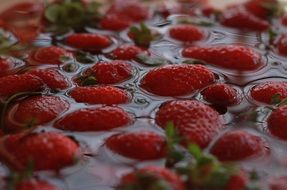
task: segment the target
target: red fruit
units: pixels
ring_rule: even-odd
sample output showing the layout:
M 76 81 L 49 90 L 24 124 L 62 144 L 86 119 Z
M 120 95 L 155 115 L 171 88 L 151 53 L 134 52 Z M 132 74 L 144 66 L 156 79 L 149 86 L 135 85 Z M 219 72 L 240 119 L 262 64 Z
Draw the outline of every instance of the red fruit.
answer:
M 13 70 L 17 69 L 18 66 L 23 65 L 18 63 L 17 63 L 12 59 L 4 57 L 0 57 L 0 76 L 2 76 L 10 74 L 14 71 Z
M 67 45 L 71 46 L 78 49 L 89 50 L 95 50 L 97 51 L 106 48 L 111 45 L 112 41 L 107 37 L 103 35 L 99 34 L 85 33 L 79 33 L 77 34 L 73 34 L 67 37 L 66 40 Z
M 273 96 L 277 94 L 281 95 L 280 96 L 281 101 L 282 100 L 287 97 L 287 82 L 277 81 L 271 81 L 269 82 L 265 82 L 257 85 L 252 88 L 250 92 L 251 97 L 257 101 L 269 104 L 273 103 L 272 100 Z
M 4 140 L 3 145 L 6 150 L 9 150 L 9 154 L 16 159 L 22 168 L 15 168 L 18 169 L 22 169 L 26 168 L 32 162 L 36 171 L 41 170 L 58 170 L 64 167 L 74 164 L 75 158 L 79 152 L 79 146 L 74 141 L 67 137 L 57 133 L 48 132 L 50 133 L 45 133 L 31 134 L 24 136 L 22 134 L 18 134 L 9 136 Z
M 164 104 L 160 107 L 156 114 L 155 122 L 161 127 L 165 128 L 169 122 L 172 122 L 182 137 L 183 143 L 184 144 L 196 143 L 202 148 L 206 147 L 211 141 L 218 133 L 222 127 L 221 120 L 218 113 L 210 107 L 198 101 L 192 100 L 177 100 L 175 101 L 171 101 Z
M 34 75 L 28 74 L 24 74 L 20 75 L 11 75 L 3 77 L 0 78 L 0 97 L 8 97 L 14 94 L 24 92 L 33 92 L 38 91 L 42 89 L 44 85 L 41 79 L 38 77 Z
M 269 186 L 270 190 L 285 190 L 287 186 L 287 176 L 282 176 L 278 177 L 274 177 L 269 180 Z
M 287 34 L 282 34 L 284 35 L 280 35 L 275 41 L 276 46 L 277 50 L 279 53 L 280 54 L 286 56 L 287 56 Z
M 82 102 L 92 104 L 105 104 L 109 105 L 116 104 L 123 104 L 129 102 L 131 98 L 129 94 L 129 93 L 122 89 L 110 86 L 104 86 L 102 87 L 77 87 L 72 90 L 70 94 L 70 96 L 76 100 L 78 102 Z
M 281 21 L 284 26 L 287 26 L 287 14 L 286 14 L 282 17 Z
M 287 112 L 287 105 L 284 105 L 277 108 L 277 109 L 272 112 L 267 121 L 267 126 L 270 133 L 275 136 L 284 140 L 287 140 L 287 120 L 286 116 Z
M 279 4 L 277 0 L 249 0 L 249 1 L 244 4 L 244 5 L 247 10 L 248 11 L 254 15 L 263 19 L 266 19 L 270 16 L 272 16 L 272 10 L 271 6 L 275 7 L 276 3 L 279 8 Z M 269 4 L 270 8 L 267 8 L 267 7 Z
M 134 119 L 132 115 L 120 108 L 115 107 L 105 106 L 106 107 L 93 108 L 81 109 L 71 113 L 65 116 L 59 120 L 55 123 L 55 127 L 60 129 L 74 131 L 105 131 L 110 130 L 114 128 L 124 127 L 130 125 Z
M 211 149 L 211 153 L 215 155 L 220 161 L 238 161 L 247 159 L 252 158 L 258 158 L 263 157 L 269 154 L 270 150 L 269 151 L 269 146 L 266 141 L 262 138 L 258 136 L 252 134 L 245 131 L 232 131 L 234 132 L 229 132 L 220 137 Z
M 224 11 L 220 19 L 220 23 L 226 26 L 241 29 L 246 29 L 258 31 L 264 31 L 268 29 L 269 28 L 269 24 L 266 20 L 259 18 L 255 16 L 251 13 L 247 11 L 244 7 L 240 6 L 236 6 L 229 8 Z
M 214 74 L 204 66 L 196 65 L 169 65 L 158 68 L 154 69 L 148 72 L 141 81 L 141 87 L 150 92 L 157 95 L 164 96 L 180 96 L 190 94 L 201 88 L 202 88 L 214 82 L 215 80 Z
M 188 24 L 179 24 L 181 25 L 176 25 L 171 27 L 169 31 L 169 35 L 173 38 L 180 41 L 187 42 L 192 42 L 202 40 L 204 37 L 204 32 L 199 28 L 195 26 Z
M 115 31 L 126 29 L 128 27 L 132 24 L 131 20 L 127 17 L 121 16 L 123 15 L 115 14 L 108 14 L 101 20 L 100 24 L 103 29 Z
M 227 106 L 231 106 L 236 104 L 240 102 L 239 92 L 234 88 L 230 85 L 226 84 L 214 84 L 209 86 L 201 92 L 202 95 L 205 100 L 213 104 Z
M 150 160 L 162 158 L 165 156 L 166 150 L 166 145 L 165 138 L 162 136 L 153 132 L 143 131 L 137 131 L 135 132 L 128 132 L 114 135 L 110 137 L 106 140 L 106 146 L 114 152 L 121 155 L 132 159 L 143 160 Z
M 227 185 L 225 188 L 225 190 L 245 190 L 249 180 L 245 173 L 241 171 L 240 172 L 240 173 L 236 175 L 231 176 Z
M 186 57 L 201 60 L 214 65 L 228 69 L 243 71 L 248 71 L 255 70 L 262 66 L 263 64 L 262 58 L 260 54 L 250 48 L 242 46 L 236 45 L 219 45 L 221 46 L 198 47 L 189 47 L 184 49 L 182 53 L 183 56 Z
M 28 58 L 28 62 L 33 65 L 44 64 L 51 64 L 58 65 L 62 63 L 60 59 L 63 57 L 72 57 L 72 54 L 66 50 L 60 47 L 52 46 L 48 47 L 45 47 L 39 48 L 35 50 L 30 53 Z
M 50 68 L 48 69 L 38 69 L 29 71 L 28 73 L 33 75 L 37 76 L 42 79 L 42 80 L 49 88 L 54 89 L 58 89 L 62 90 L 68 88 L 69 86 L 69 84 L 67 80 L 60 72 L 55 69 Z
M 139 176 L 143 176 L 147 175 L 148 176 L 152 176 L 159 179 L 159 180 L 163 180 L 165 182 L 169 185 L 171 190 L 185 190 L 184 185 L 179 176 L 178 176 L 170 170 L 169 170 L 165 168 L 154 166 L 148 166 L 127 174 L 122 177 L 121 180 L 120 184 L 118 186 L 117 190 L 123 190 L 131 185 L 143 185 L 144 181 L 140 181 Z M 144 184 L 148 186 L 149 186 L 151 185 L 152 186 L 154 184 Z
M 22 130 L 35 125 L 40 125 L 51 121 L 67 110 L 69 107 L 69 103 L 65 100 L 59 97 L 53 96 L 48 96 L 45 95 L 41 96 L 36 96 L 30 97 L 19 102 L 11 106 L 8 110 L 6 114 L 5 121 L 6 126 L 9 130 L 16 131 Z
M 124 60 L 129 60 L 136 59 L 138 54 L 145 53 L 147 53 L 147 51 L 141 48 L 131 44 L 125 44 L 121 46 L 120 46 L 114 50 L 111 54 L 111 57 L 115 58 L 113 59 Z
M 23 181 L 17 184 L 15 190 L 57 190 L 57 188 L 53 185 L 50 184 L 44 181 L 38 180 L 32 179 L 34 180 L 29 180 Z

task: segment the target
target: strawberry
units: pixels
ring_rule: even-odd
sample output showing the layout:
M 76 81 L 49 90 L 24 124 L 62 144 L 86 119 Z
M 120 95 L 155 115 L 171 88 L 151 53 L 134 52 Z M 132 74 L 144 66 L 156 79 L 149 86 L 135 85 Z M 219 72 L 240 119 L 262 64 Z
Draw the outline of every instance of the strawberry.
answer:
M 62 90 L 68 88 L 69 86 L 69 84 L 67 80 L 60 72 L 53 68 L 50 68 L 46 69 L 37 69 L 29 71 L 28 73 L 33 75 L 37 76 L 42 79 L 42 80 L 49 88 L 54 89 L 58 89 Z
M 40 180 L 30 179 L 31 180 L 26 180 L 21 182 L 16 185 L 15 190 L 56 190 L 59 189 L 55 187 L 55 186 L 48 183 L 44 181 Z
M 188 47 L 183 50 L 182 55 L 185 57 L 201 60 L 214 65 L 228 69 L 243 71 L 249 71 L 257 69 L 263 65 L 263 61 L 261 55 L 252 49 L 250 48 L 238 45 L 221 45 L 217 46 L 197 47 Z
M 179 134 L 182 138 L 182 143 L 185 145 L 192 143 L 196 143 L 202 148 L 206 147 L 210 142 L 218 133 L 222 127 L 221 120 L 218 113 L 210 107 L 198 101 L 192 100 L 177 100 L 173 101 L 167 102 L 160 107 L 156 114 L 155 121 L 160 127 L 165 128 L 169 122 L 173 122 L 173 123 Z
M 134 171 L 125 175 L 121 178 L 120 184 L 118 185 L 116 189 L 119 190 L 124 190 L 128 188 L 131 190 L 135 190 L 158 189 L 183 190 L 185 189 L 182 181 L 179 176 L 178 176 L 170 170 L 161 167 L 155 166 L 148 166 Z
M 258 136 L 252 134 L 245 131 L 233 131 L 225 134 L 218 139 L 212 147 L 211 149 L 211 153 L 216 156 L 219 160 L 224 161 L 238 161 L 253 158 L 258 158 L 263 157 L 269 154 L 270 152 L 268 143 L 262 138 Z
M 98 51 L 102 49 L 106 48 L 111 45 L 112 41 L 106 36 L 99 34 L 83 33 L 79 33 L 77 34 L 73 34 L 67 37 L 65 41 L 66 41 L 66 44 L 75 48 L 79 49 L 95 51 Z
M 117 31 L 122 30 L 128 28 L 131 24 L 132 23 L 130 19 L 127 17 L 117 14 L 108 14 L 101 20 L 100 24 L 102 28 L 108 30 Z
M 284 140 L 287 140 L 287 121 L 286 117 L 287 109 L 287 105 L 283 105 L 274 110 L 269 117 L 267 121 L 267 126 L 270 133 L 275 136 Z
M 270 82 L 265 82 L 257 85 L 253 87 L 250 91 L 250 93 L 251 97 L 257 101 L 269 104 L 275 103 L 277 102 L 272 102 L 273 100 L 274 95 L 278 94 L 279 95 L 279 99 L 282 100 L 287 97 L 287 82 L 279 81 L 268 81 Z
M 70 96 L 76 100 L 78 102 L 82 102 L 92 104 L 105 104 L 109 105 L 116 104 L 123 104 L 129 102 L 131 98 L 129 94 L 129 93 L 122 89 L 110 86 L 103 86 L 101 87 L 77 87 L 72 90 L 70 94 Z
M 66 50 L 60 47 L 54 46 L 50 46 L 48 47 L 44 47 L 34 50 L 29 54 L 28 59 L 29 64 L 35 65 L 42 64 L 51 64 L 58 65 L 62 63 L 61 60 L 62 57 L 67 57 L 72 58 L 72 54 Z
M 216 105 L 231 106 L 239 103 L 240 101 L 239 92 L 234 88 L 230 85 L 226 84 L 214 84 L 209 86 L 200 93 L 202 94 L 204 99 L 209 102 Z
M 24 92 L 32 92 L 42 90 L 44 85 L 41 79 L 38 77 L 34 75 L 28 74 L 22 74 L 20 75 L 13 75 L 5 76 L 0 78 L 0 97 L 8 97 L 14 94 Z
M 172 26 L 169 31 L 169 35 L 173 38 L 180 41 L 187 42 L 192 42 L 202 40 L 204 37 L 205 36 L 203 31 L 199 28 L 195 26 L 188 24 L 177 24 L 179 25 Z
M 110 137 L 106 140 L 106 145 L 109 149 L 118 154 L 132 159 L 143 160 L 150 160 L 162 158 L 165 156 L 166 150 L 166 145 L 165 138 L 162 136 L 156 133 L 147 131 L 135 131 L 133 132 L 129 132 L 117 134 Z
M 110 130 L 114 128 L 124 127 L 130 125 L 134 119 L 132 115 L 120 108 L 115 107 L 105 106 L 106 107 L 93 108 L 81 109 L 73 112 L 65 116 L 56 122 L 54 126 L 60 129 L 74 131 L 105 131 Z
M 285 15 L 281 18 L 281 23 L 285 26 L 287 26 L 287 14 L 283 14 Z
M 26 135 L 19 133 L 20 134 L 11 135 L 3 139 L 2 144 L 3 148 L 7 151 L 12 158 L 16 159 L 18 165 L 16 170 L 22 170 L 28 166 L 32 162 L 35 171 L 44 170 L 58 170 L 64 167 L 74 164 L 75 158 L 79 152 L 79 147 L 76 142 L 65 136 L 57 133 L 49 132 L 47 133 L 34 133 Z M 0 159 L 5 159 L 1 154 Z
M 96 63 L 95 65 L 84 72 L 82 76 L 77 79 L 76 80 L 77 83 L 81 85 L 100 84 L 116 84 L 122 82 L 131 78 L 133 74 L 133 70 L 132 66 L 128 63 L 124 61 L 116 60 L 109 62 L 105 61 Z
M 278 1 L 276 0 L 248 0 L 244 5 L 244 6 L 247 10 L 248 11 L 254 15 L 258 17 L 263 19 L 267 19 L 268 17 L 273 15 L 275 10 L 273 9 L 278 9 L 279 7 L 280 6 Z
M 226 26 L 241 29 L 247 29 L 257 31 L 264 31 L 268 29 L 269 28 L 269 24 L 266 20 L 259 18 L 255 16 L 251 13 L 247 11 L 244 7 L 240 6 L 235 6 L 225 10 L 222 14 L 220 18 L 220 23 Z
M 279 53 L 280 54 L 284 56 L 287 56 L 287 34 L 282 34 L 284 35 L 279 35 L 275 40 L 275 42 L 276 48 Z
M 248 176 L 244 173 L 246 172 L 240 171 L 239 174 L 234 175 L 229 179 L 228 183 L 225 188 L 225 190 L 245 190 L 249 181 Z
M 169 65 L 158 68 L 154 69 L 148 72 L 143 78 L 140 85 L 142 88 L 154 94 L 162 96 L 180 96 L 190 94 L 201 88 L 202 88 L 214 82 L 215 78 L 213 73 L 205 67 L 200 65 Z
M 281 176 L 277 177 L 272 177 L 272 178 L 268 180 L 270 190 L 285 190 L 287 185 L 287 176 Z
M 131 44 L 125 44 L 123 45 L 122 45 L 117 48 L 110 53 L 110 56 L 115 59 L 122 60 L 129 60 L 136 59 L 138 54 L 147 53 L 147 51 L 141 48 Z
M 0 76 L 1 76 L 7 75 L 14 71 L 17 67 L 17 63 L 12 59 L 5 57 L 0 57 Z
M 49 96 L 43 95 L 41 96 L 35 96 L 27 98 L 11 106 L 8 110 L 6 114 L 5 121 L 5 127 L 10 130 L 15 131 L 23 130 L 28 128 L 26 127 L 31 127 L 43 124 L 51 121 L 57 117 L 62 113 L 68 110 L 69 106 L 68 102 L 62 98 L 55 96 Z

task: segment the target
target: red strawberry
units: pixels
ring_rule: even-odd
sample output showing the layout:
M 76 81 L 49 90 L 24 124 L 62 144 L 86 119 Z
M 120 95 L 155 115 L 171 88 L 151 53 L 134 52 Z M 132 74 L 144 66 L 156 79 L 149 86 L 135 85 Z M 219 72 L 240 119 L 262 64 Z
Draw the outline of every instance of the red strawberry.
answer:
M 156 122 L 160 127 L 165 128 L 169 122 L 173 122 L 174 125 L 178 131 L 183 140 L 182 144 L 196 143 L 202 148 L 206 147 L 210 142 L 218 133 L 222 127 L 221 120 L 218 113 L 210 107 L 198 101 L 192 100 L 177 100 L 175 101 L 171 101 L 164 104 L 160 107 L 156 114 L 156 119 L 155 117 Z
M 106 36 L 99 34 L 83 33 L 79 33 L 77 34 L 73 34 L 67 37 L 66 40 L 66 44 L 73 47 L 78 49 L 89 50 L 95 50 L 97 51 L 106 48 L 111 45 L 112 41 Z
M 258 31 L 264 31 L 268 29 L 269 28 L 269 24 L 266 20 L 259 18 L 255 16 L 251 13 L 247 11 L 244 7 L 240 6 L 235 6 L 225 10 L 221 16 L 220 20 L 221 24 L 222 24 L 226 26 L 241 29 L 246 29 Z
M 54 89 L 58 89 L 62 90 L 68 88 L 69 86 L 69 84 L 67 80 L 60 72 L 55 69 L 51 68 L 47 69 L 38 69 L 29 71 L 28 73 L 33 75 L 37 76 L 42 79 L 42 80 L 49 88 Z
M 131 44 L 124 44 L 115 49 L 110 55 L 115 59 L 124 60 L 129 60 L 136 59 L 138 54 L 145 53 L 147 53 L 147 51 L 141 48 Z
M 143 189 L 153 189 L 152 187 L 156 184 L 157 180 L 163 180 L 170 188 L 167 189 L 174 190 L 185 190 L 184 185 L 179 176 L 178 176 L 170 170 L 169 170 L 165 168 L 154 166 L 148 166 L 127 174 L 122 177 L 121 180 L 120 184 L 118 185 L 117 190 L 124 190 L 128 187 L 135 187 L 130 189 L 131 190 L 136 190 L 140 188 Z M 149 179 L 152 181 L 147 181 L 147 179 Z M 141 178 L 142 175 L 142 180 Z
M 180 96 L 190 94 L 201 88 L 202 88 L 214 82 L 215 80 L 214 74 L 204 66 L 196 65 L 169 65 L 158 68 L 154 69 L 148 72 L 141 81 L 141 87 L 150 92 L 157 95 L 166 96 Z
M 277 81 L 272 81 L 268 82 L 265 82 L 257 85 L 252 88 L 250 92 L 251 97 L 257 101 L 269 104 L 273 103 L 272 100 L 275 94 L 279 94 L 281 100 L 287 97 L 287 82 Z
M 215 155 L 219 160 L 224 161 L 238 161 L 250 158 L 259 158 L 268 155 L 270 150 L 269 151 L 269 146 L 266 141 L 262 138 L 258 136 L 252 134 L 245 131 L 233 131 L 225 134 L 218 139 L 211 149 L 211 153 Z
M 59 188 L 57 188 L 53 185 L 50 184 L 46 182 L 45 181 L 32 179 L 33 180 L 29 180 L 23 181 L 21 182 L 16 185 L 15 190 L 56 190 Z
M 267 121 L 267 126 L 270 133 L 275 136 L 284 140 L 287 140 L 287 120 L 286 116 L 287 110 L 287 105 L 284 105 L 277 108 L 277 109 L 272 112 Z
M 65 100 L 59 97 L 53 96 L 46 96 L 36 96 L 30 97 L 19 102 L 11 106 L 8 110 L 6 114 L 5 121 L 5 125 L 9 130 L 16 131 L 28 129 L 24 127 L 32 127 L 29 125 L 40 125 L 48 122 L 54 119 L 69 108 L 69 103 Z
M 279 6 L 279 4 L 277 0 L 248 0 L 244 5 L 247 10 L 254 15 L 263 19 L 267 19 L 270 16 L 272 16 L 272 10 L 273 12 L 276 5 Z M 269 6 L 271 8 L 268 8 L 268 4 Z
M 58 170 L 64 167 L 71 165 L 75 162 L 75 158 L 79 152 L 79 147 L 76 142 L 67 137 L 57 133 L 48 132 L 50 133 L 42 133 L 25 135 L 21 134 L 17 134 L 9 136 L 2 142 L 5 149 L 9 151 L 10 156 L 17 159 L 17 163 L 22 167 L 14 169 L 21 170 L 25 168 L 32 162 L 35 170 Z M 1 154 L 0 158 L 2 158 Z
M 186 57 L 201 60 L 207 62 L 208 64 L 212 64 L 217 66 L 229 69 L 244 71 L 256 70 L 263 65 L 263 61 L 261 55 L 255 51 L 247 47 L 242 46 L 238 45 L 222 45 L 218 46 L 198 47 L 189 47 L 184 49 L 182 53 L 183 56 Z
M 240 102 L 239 92 L 234 88 L 230 85 L 226 84 L 214 84 L 209 86 L 200 93 L 202 94 L 204 99 L 209 102 L 216 105 L 231 106 L 236 104 Z
M 77 87 L 71 91 L 70 95 L 73 98 L 78 102 L 82 102 L 92 104 L 105 104 L 109 105 L 116 104 L 123 104 L 129 102 L 131 98 L 129 94 L 129 93 L 122 89 L 110 86 L 105 86 L 101 87 Z
M 108 14 L 101 20 L 100 24 L 103 29 L 115 31 L 121 30 L 125 29 L 130 26 L 132 22 L 131 21 L 128 17 L 125 17 L 121 15 L 117 14 Z
M 39 48 L 35 50 L 30 53 L 28 58 L 28 62 L 33 65 L 44 64 L 53 64 L 58 65 L 62 63 L 60 59 L 62 58 L 60 57 L 72 57 L 72 54 L 66 50 L 60 47 L 52 46 L 48 47 L 45 47 Z
M 166 150 L 166 145 L 165 138 L 162 136 L 156 133 L 147 131 L 137 131 L 135 132 L 128 132 L 114 135 L 110 137 L 106 140 L 106 146 L 114 152 L 123 156 L 134 159 L 141 160 L 150 160 L 162 158 L 165 156 Z
M 76 80 L 80 85 L 85 85 L 86 81 L 86 79 L 90 79 L 92 77 L 96 78 L 95 79 L 95 84 L 114 84 L 122 82 L 131 78 L 133 74 L 133 70 L 132 66 L 128 63 L 124 61 L 117 60 L 113 60 L 115 61 L 107 62 L 105 61 L 96 63 L 93 67 L 85 71 L 81 77 Z
M 287 26 L 287 14 L 285 14 L 281 19 L 282 24 L 285 26 Z
M 249 180 L 247 175 L 242 171 L 240 171 L 240 173 L 236 175 L 231 176 L 231 177 L 228 182 L 228 183 L 225 188 L 225 190 L 245 190 Z
M 34 75 L 28 74 L 24 74 L 20 75 L 11 75 L 3 77 L 0 78 L 0 97 L 8 97 L 14 94 L 22 92 L 31 92 L 38 91 L 42 89 L 44 85 L 41 79 L 38 77 Z
M 202 40 L 204 37 L 204 32 L 199 28 L 195 26 L 188 24 L 179 24 L 181 25 L 176 25 L 171 27 L 169 31 L 169 35 L 173 38 L 180 41 L 187 42 L 192 42 Z
M 270 179 L 269 179 L 268 183 L 269 181 L 269 186 L 270 190 L 285 190 L 287 186 L 287 176 L 281 176 L 279 177 L 274 177 Z
M 130 125 L 133 121 L 134 119 L 132 115 L 120 108 L 114 107 L 104 106 L 106 107 L 93 108 L 81 109 L 71 113 L 65 116 L 59 120 L 55 123 L 55 127 L 61 129 L 75 131 L 105 131 L 113 129 Z
M 23 64 L 16 63 L 15 60 L 14 60 L 10 58 L 4 57 L 0 57 L 0 76 L 2 76 L 10 74 L 16 69 L 17 69 L 18 65 L 19 66 Z
M 287 34 L 282 34 L 284 35 L 280 35 L 275 41 L 275 43 L 278 53 L 279 51 L 279 54 L 286 56 L 287 56 Z

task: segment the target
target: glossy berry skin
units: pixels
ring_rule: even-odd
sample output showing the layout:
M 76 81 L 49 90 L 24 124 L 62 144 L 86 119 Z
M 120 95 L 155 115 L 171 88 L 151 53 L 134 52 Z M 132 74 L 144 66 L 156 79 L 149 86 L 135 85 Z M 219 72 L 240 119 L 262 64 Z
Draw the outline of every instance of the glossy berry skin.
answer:
M 101 20 L 100 25 L 103 29 L 108 30 L 115 31 L 119 31 L 128 28 L 132 23 L 131 19 L 127 17 L 125 17 L 119 14 L 108 14 Z
M 141 48 L 131 44 L 125 44 L 123 45 L 122 45 L 117 48 L 110 53 L 110 56 L 115 59 L 122 60 L 129 60 L 136 59 L 138 54 L 145 53 L 147 53 L 147 51 Z
M 259 84 L 255 86 L 250 90 L 250 94 L 253 99 L 260 102 L 264 103 L 269 104 L 273 103 L 271 99 L 275 96 L 274 95 L 278 94 L 280 95 L 280 99 L 282 100 L 287 97 L 287 82 L 279 81 L 269 81 L 271 82 L 266 82 Z
M 5 123 L 8 130 L 14 132 L 23 130 L 28 129 L 31 127 L 47 123 L 47 122 L 51 121 L 57 117 L 61 114 L 69 109 L 69 103 L 65 99 L 55 96 L 49 96 L 44 95 L 40 96 L 33 96 L 23 100 L 11 106 L 8 110 L 5 116 Z
M 278 53 L 284 56 L 287 56 L 287 34 L 281 34 L 283 35 L 279 35 L 275 41 L 275 43 L 276 49 Z
M 274 110 L 269 117 L 267 121 L 267 126 L 270 133 L 274 136 L 279 138 L 283 140 L 287 140 L 287 120 L 286 116 L 287 110 L 287 105 L 283 105 Z
M 210 107 L 198 101 L 194 100 L 175 100 L 163 104 L 156 113 L 155 121 L 160 127 L 165 128 L 169 122 L 172 122 L 182 138 L 184 146 L 192 143 L 196 143 L 202 148 L 206 147 L 210 142 L 218 133 L 222 127 L 221 120 L 218 113 Z
M 224 190 L 245 190 L 247 185 L 249 181 L 248 177 L 245 172 L 241 171 L 236 175 L 231 176 L 230 180 L 229 181 Z
M 180 96 L 190 94 L 201 88 L 213 83 L 215 81 L 215 77 L 213 73 L 204 66 L 196 65 L 169 65 L 158 68 L 154 69 L 148 72 L 143 78 L 140 85 L 141 87 L 151 93 L 162 96 Z
M 74 131 L 107 131 L 112 129 L 121 127 L 125 127 L 133 123 L 134 119 L 132 115 L 120 108 L 108 106 L 103 107 L 95 108 L 89 108 L 77 110 L 63 117 L 55 123 L 55 127 L 60 129 Z
M 8 75 L 15 72 L 15 71 L 18 67 L 16 63 L 13 60 L 13 59 L 5 57 L 0 57 L 0 77 L 3 76 Z
M 13 75 L 11 75 L 5 76 L 0 78 L 0 97 L 8 97 L 15 94 L 23 92 L 32 92 L 39 91 L 43 89 L 44 85 L 43 81 L 38 77 L 34 75 L 28 74 L 15 75 L 17 74 Z
M 178 24 L 180 25 L 175 25 L 170 28 L 169 33 L 170 37 L 177 40 L 185 42 L 192 42 L 202 40 L 204 37 L 205 36 L 203 31 L 199 28 L 195 26 L 188 24 Z
M 171 190 L 185 190 L 184 185 L 182 181 L 179 176 L 178 176 L 170 170 L 167 169 L 162 167 L 154 166 L 147 166 L 145 167 L 129 173 L 125 175 L 121 178 L 120 184 L 118 186 L 117 190 L 124 190 L 125 188 L 126 187 L 132 184 L 139 184 L 140 186 L 140 182 L 138 178 L 138 175 L 149 175 L 154 176 L 154 177 L 164 181 L 171 187 Z M 153 184 L 149 184 L 147 185 L 151 185 Z
M 59 65 L 62 63 L 61 60 L 62 57 L 68 57 L 72 58 L 73 57 L 72 53 L 69 52 L 63 48 L 55 46 L 50 46 L 48 47 L 44 47 L 36 49 L 31 52 L 30 53 L 27 59 L 28 63 L 32 65 L 37 65 L 46 64 Z
M 234 88 L 230 85 L 226 84 L 222 84 L 218 83 L 219 84 L 214 84 L 209 86 L 200 93 L 202 94 L 204 99 L 209 102 L 216 105 L 229 106 L 235 105 L 236 104 L 240 102 L 240 99 L 239 92 Z
M 34 166 L 35 171 L 43 170 L 59 170 L 64 167 L 72 165 L 75 161 L 75 157 L 79 154 L 79 146 L 74 141 L 67 137 L 63 135 L 56 133 L 48 132 L 50 133 L 40 133 L 36 134 L 22 135 L 21 133 L 9 136 L 4 140 L 3 145 L 9 152 L 19 163 L 23 169 L 27 167 L 32 160 Z
M 32 180 L 26 180 L 17 184 L 15 188 L 15 190 L 58 190 L 58 188 L 53 185 L 50 184 L 44 181 L 40 180 L 30 179 Z
M 162 136 L 153 132 L 143 131 L 137 131 L 135 132 L 128 132 L 114 135 L 110 137 L 106 140 L 106 145 L 109 149 L 118 154 L 128 158 L 139 160 L 150 160 L 162 158 L 165 156 L 166 150 L 166 145 L 165 138 Z
M 185 57 L 196 59 L 204 61 L 209 64 L 228 69 L 236 70 L 241 71 L 250 71 L 255 70 L 263 66 L 263 61 L 261 55 L 255 51 L 250 48 L 242 46 L 236 45 L 221 45 L 219 46 L 197 47 L 188 47 L 183 50 L 182 55 Z
M 255 158 L 261 158 L 266 156 L 269 154 L 270 150 L 268 143 L 262 138 L 258 136 L 252 134 L 245 131 L 233 131 L 225 134 L 218 139 L 211 149 L 211 153 L 217 157 L 220 161 L 238 161 Z
M 65 41 L 67 45 L 78 49 L 96 51 L 106 48 L 110 46 L 112 42 L 108 37 L 100 34 L 84 33 L 76 33 L 78 34 L 73 34 L 67 37 Z
M 129 93 L 122 89 L 110 86 L 104 86 L 100 87 L 77 87 L 73 89 L 70 93 L 70 96 L 76 100 L 74 101 L 92 104 L 107 104 L 105 105 L 122 104 L 127 103 L 129 102 L 131 98 L 129 94 Z
M 272 12 L 271 8 L 269 9 L 264 6 L 264 5 L 268 4 L 273 6 L 277 4 L 277 6 L 280 6 L 277 0 L 248 0 L 244 5 L 245 9 L 254 15 L 258 17 L 263 19 L 267 19 L 270 16 L 272 16 Z

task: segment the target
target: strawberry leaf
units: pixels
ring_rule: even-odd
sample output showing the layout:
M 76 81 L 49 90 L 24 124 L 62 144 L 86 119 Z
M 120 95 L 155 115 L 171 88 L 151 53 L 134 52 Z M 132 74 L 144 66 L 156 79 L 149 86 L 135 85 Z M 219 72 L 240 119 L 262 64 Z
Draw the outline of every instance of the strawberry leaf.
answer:
M 87 52 L 86 52 L 79 51 L 75 53 L 76 60 L 81 63 L 94 63 L 95 61 L 95 59 L 93 55 Z
M 279 104 L 281 101 L 281 95 L 278 93 L 274 94 L 271 98 L 271 103 L 274 104 Z
M 156 66 L 161 65 L 168 64 L 171 63 L 167 60 L 163 58 L 157 57 L 152 57 L 145 54 L 138 54 L 137 56 L 137 60 L 142 63 L 150 66 Z

